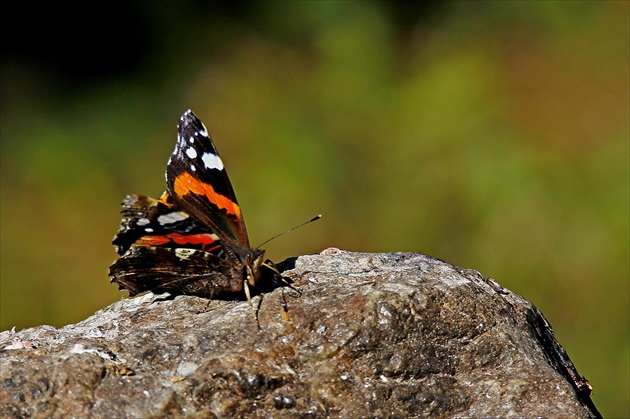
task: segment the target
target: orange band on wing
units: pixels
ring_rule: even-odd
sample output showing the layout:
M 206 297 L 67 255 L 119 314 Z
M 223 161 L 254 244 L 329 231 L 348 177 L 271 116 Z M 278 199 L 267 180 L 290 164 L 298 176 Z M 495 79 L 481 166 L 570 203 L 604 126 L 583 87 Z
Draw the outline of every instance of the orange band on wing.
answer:
M 140 246 L 158 246 L 166 244 L 170 242 L 171 241 L 168 237 L 164 236 L 144 236 L 139 239 L 133 244 Z
M 186 245 L 192 246 L 199 245 L 203 250 L 210 251 L 220 247 L 216 238 L 211 235 L 206 233 L 189 235 L 184 235 L 177 233 L 168 233 L 170 234 L 154 236 L 148 235 L 142 237 L 134 244 L 138 246 L 162 246 L 170 243 L 174 243 L 186 247 Z
M 241 214 L 240 207 L 234 202 L 222 195 L 217 193 L 210 184 L 203 183 L 193 177 L 190 173 L 185 172 L 175 178 L 173 185 L 173 191 L 175 195 L 184 197 L 183 196 L 189 193 L 193 193 L 197 195 L 205 196 L 211 203 L 222 209 L 226 210 L 228 214 L 235 216 L 239 219 L 241 218 Z
M 192 244 L 201 244 L 204 248 L 214 244 L 218 241 L 209 234 L 204 234 L 184 235 L 177 233 L 170 233 L 165 236 L 174 242 L 181 245 Z

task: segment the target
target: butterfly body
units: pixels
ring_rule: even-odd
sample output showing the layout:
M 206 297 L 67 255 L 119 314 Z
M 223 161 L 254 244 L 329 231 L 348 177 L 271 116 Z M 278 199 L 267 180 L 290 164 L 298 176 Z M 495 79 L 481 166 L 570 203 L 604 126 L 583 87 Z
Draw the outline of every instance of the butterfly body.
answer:
M 263 262 L 264 251 L 250 246 L 244 220 L 230 181 L 210 136 L 200 120 L 189 110 L 180 117 L 176 147 L 167 164 L 166 175 L 167 191 L 158 199 L 137 195 L 128 195 L 123 202 L 121 228 L 112 242 L 120 257 L 110 268 L 111 282 L 128 291 L 131 296 L 147 291 L 197 295 L 209 298 L 230 297 L 245 294 L 249 299 L 249 287 L 270 279 L 275 280 L 277 271 L 270 261 Z

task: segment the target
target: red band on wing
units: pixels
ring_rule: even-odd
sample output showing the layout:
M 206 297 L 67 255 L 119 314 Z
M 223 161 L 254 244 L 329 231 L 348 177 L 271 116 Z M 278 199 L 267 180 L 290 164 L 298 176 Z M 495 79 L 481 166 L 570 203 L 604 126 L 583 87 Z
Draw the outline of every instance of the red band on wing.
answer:
M 194 245 L 192 246 L 200 245 L 199 247 L 206 251 L 212 251 L 220 246 L 215 238 L 214 238 L 209 234 L 204 234 L 184 235 L 177 233 L 171 233 L 161 236 L 143 236 L 134 244 L 140 246 L 162 246 L 171 242 L 180 245 Z
M 173 191 L 175 195 L 182 197 L 189 193 L 193 193 L 197 195 L 205 196 L 209 201 L 220 209 L 226 210 L 228 214 L 232 215 L 239 219 L 241 218 L 241 213 L 240 208 L 237 204 L 226 197 L 216 192 L 211 185 L 201 182 L 191 175 L 190 173 L 185 172 L 175 178 L 173 185 Z

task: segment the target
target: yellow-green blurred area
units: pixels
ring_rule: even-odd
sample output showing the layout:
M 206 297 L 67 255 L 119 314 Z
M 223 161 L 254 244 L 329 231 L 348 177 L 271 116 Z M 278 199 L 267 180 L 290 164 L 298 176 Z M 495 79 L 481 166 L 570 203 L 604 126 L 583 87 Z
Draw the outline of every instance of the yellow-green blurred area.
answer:
M 205 122 L 226 165 L 243 209 L 253 246 L 321 212 L 325 218 L 265 245 L 269 257 L 276 261 L 330 247 L 367 252 L 416 251 L 476 270 L 532 301 L 545 313 L 578 369 L 594 385 L 594 401 L 605 417 L 628 417 L 629 371 L 629 1 L 370 2 L 332 1 L 205 2 L 192 0 L 159 2 L 107 2 L 91 7 L 89 12 L 52 4 L 5 12 L 2 40 L 1 104 L 1 330 L 51 324 L 58 327 L 79 321 L 126 295 L 108 282 L 107 268 L 116 258 L 110 241 L 120 225 L 119 204 L 128 192 L 159 197 L 165 187 L 164 168 L 175 143 L 177 118 L 189 107 Z

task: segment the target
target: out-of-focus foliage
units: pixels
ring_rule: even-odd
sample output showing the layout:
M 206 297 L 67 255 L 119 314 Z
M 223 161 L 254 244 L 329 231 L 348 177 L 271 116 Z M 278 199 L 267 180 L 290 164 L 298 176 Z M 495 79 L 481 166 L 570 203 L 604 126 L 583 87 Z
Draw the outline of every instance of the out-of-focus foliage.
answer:
M 175 128 L 179 115 L 190 106 L 206 123 L 228 167 L 255 244 L 320 212 L 325 219 L 268 244 L 269 256 L 277 260 L 334 246 L 354 251 L 418 251 L 479 271 L 533 301 L 545 313 L 574 362 L 595 387 L 595 402 L 606 417 L 628 416 L 629 338 L 629 2 L 552 1 L 442 2 L 207 2 L 203 1 L 126 3 L 77 17 L 76 10 L 22 10 L 6 16 L 28 16 L 29 39 L 4 25 L 1 82 L 1 329 L 76 322 L 122 296 L 107 280 L 107 268 L 115 257 L 110 241 L 119 224 L 118 204 L 127 192 L 159 196 L 164 187 L 163 171 L 175 140 Z

